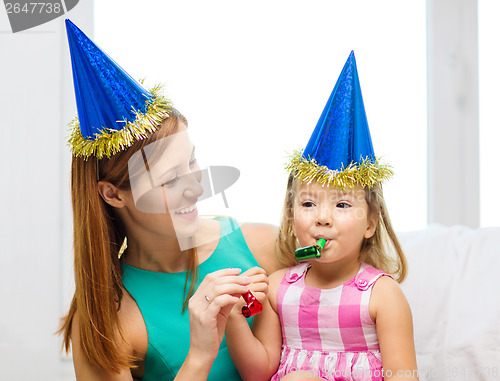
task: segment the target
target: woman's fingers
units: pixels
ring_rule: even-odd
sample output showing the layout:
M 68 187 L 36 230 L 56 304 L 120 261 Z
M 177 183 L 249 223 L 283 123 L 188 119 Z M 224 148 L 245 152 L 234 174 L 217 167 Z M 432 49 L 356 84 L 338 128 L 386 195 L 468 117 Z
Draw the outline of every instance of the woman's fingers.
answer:
M 195 293 L 189 301 L 189 307 L 191 331 L 191 345 L 194 350 L 205 350 L 212 355 L 216 355 L 220 343 L 223 337 L 226 324 L 229 315 L 234 306 L 240 298 L 241 294 L 248 291 L 248 286 L 251 281 L 249 277 L 239 276 L 241 269 L 222 269 L 207 275 L 200 285 Z
M 260 267 L 256 266 L 249 269 L 240 275 L 245 276 L 250 276 L 263 275 L 267 277 L 267 275 L 264 269 L 263 269 Z
M 254 267 L 241 274 L 241 276 L 245 276 L 251 278 L 251 284 L 249 285 L 249 289 L 254 295 L 258 300 L 262 302 L 267 294 L 268 290 L 268 278 L 266 272 L 262 268 L 258 267 Z
M 242 273 L 240 269 L 229 268 L 216 271 L 207 275 L 198 288 L 190 303 L 193 315 L 198 316 L 199 319 L 227 319 L 234 305 L 239 301 L 237 310 L 239 311 L 244 304 L 244 300 L 239 297 L 249 290 L 261 303 L 265 300 L 268 290 L 268 279 L 265 271 L 259 267 L 253 267 Z M 216 324 L 214 320 L 211 324 Z
M 234 295 L 238 295 L 247 291 L 251 281 L 250 277 L 238 276 L 241 271 L 240 269 L 223 269 L 207 275 L 200 285 L 195 294 L 197 294 L 199 300 L 207 302 L 211 304 L 217 297 L 227 294 Z

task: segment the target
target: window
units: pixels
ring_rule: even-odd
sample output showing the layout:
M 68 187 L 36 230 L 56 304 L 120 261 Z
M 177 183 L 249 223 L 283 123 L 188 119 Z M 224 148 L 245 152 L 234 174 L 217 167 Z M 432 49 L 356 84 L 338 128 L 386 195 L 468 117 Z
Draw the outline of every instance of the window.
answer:
M 498 108 L 499 99 L 498 92 L 500 85 L 500 73 L 497 69 L 500 65 L 500 51 L 494 39 L 500 34 L 500 26 L 498 22 L 498 14 L 500 14 L 500 2 L 496 0 L 480 0 L 478 4 L 479 46 L 479 86 L 480 138 L 480 202 L 481 226 L 499 226 L 500 207 L 498 201 L 498 192 L 500 188 L 500 182 L 498 152 L 498 147 L 500 140 L 500 134 Z

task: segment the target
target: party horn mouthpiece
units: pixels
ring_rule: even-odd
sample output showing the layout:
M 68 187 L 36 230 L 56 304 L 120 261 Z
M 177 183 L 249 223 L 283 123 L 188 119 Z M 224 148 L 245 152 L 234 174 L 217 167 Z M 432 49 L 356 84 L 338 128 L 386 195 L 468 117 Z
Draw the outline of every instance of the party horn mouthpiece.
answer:
M 316 242 L 316 244 L 312 246 L 308 246 L 300 248 L 295 251 L 295 256 L 298 262 L 306 261 L 316 258 L 320 258 L 321 252 L 325 245 L 326 241 L 325 239 L 321 238 Z
M 250 291 L 246 293 L 242 294 L 242 296 L 247 304 L 247 305 L 242 307 L 242 313 L 245 318 L 248 318 L 261 312 L 263 308 L 262 304 L 260 303 Z

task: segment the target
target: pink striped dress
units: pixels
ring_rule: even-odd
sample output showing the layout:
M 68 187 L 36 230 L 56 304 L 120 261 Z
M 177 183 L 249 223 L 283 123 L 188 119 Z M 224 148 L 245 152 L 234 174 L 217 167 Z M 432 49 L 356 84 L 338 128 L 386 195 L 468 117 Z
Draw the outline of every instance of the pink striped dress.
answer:
M 359 272 L 352 280 L 332 289 L 320 289 L 305 285 L 305 275 L 311 264 L 305 263 L 288 269 L 278 288 L 277 301 L 282 330 L 283 344 L 279 369 L 270 381 L 277 381 L 292 371 L 300 371 L 304 375 L 316 376 L 326 380 L 349 380 L 364 381 L 383 380 L 381 359 L 375 325 L 369 314 L 369 302 L 373 284 L 382 276 L 387 274 L 366 264 L 361 264 Z

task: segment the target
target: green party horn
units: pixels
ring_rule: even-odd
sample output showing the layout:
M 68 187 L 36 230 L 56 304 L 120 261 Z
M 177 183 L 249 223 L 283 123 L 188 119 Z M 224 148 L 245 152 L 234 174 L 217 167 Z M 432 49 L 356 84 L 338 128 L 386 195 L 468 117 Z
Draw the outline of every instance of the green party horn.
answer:
M 320 258 L 321 252 L 324 247 L 326 243 L 326 240 L 322 238 L 318 239 L 318 240 L 315 245 L 303 247 L 296 250 L 295 251 L 295 258 L 300 262 L 305 261 L 316 258 Z

